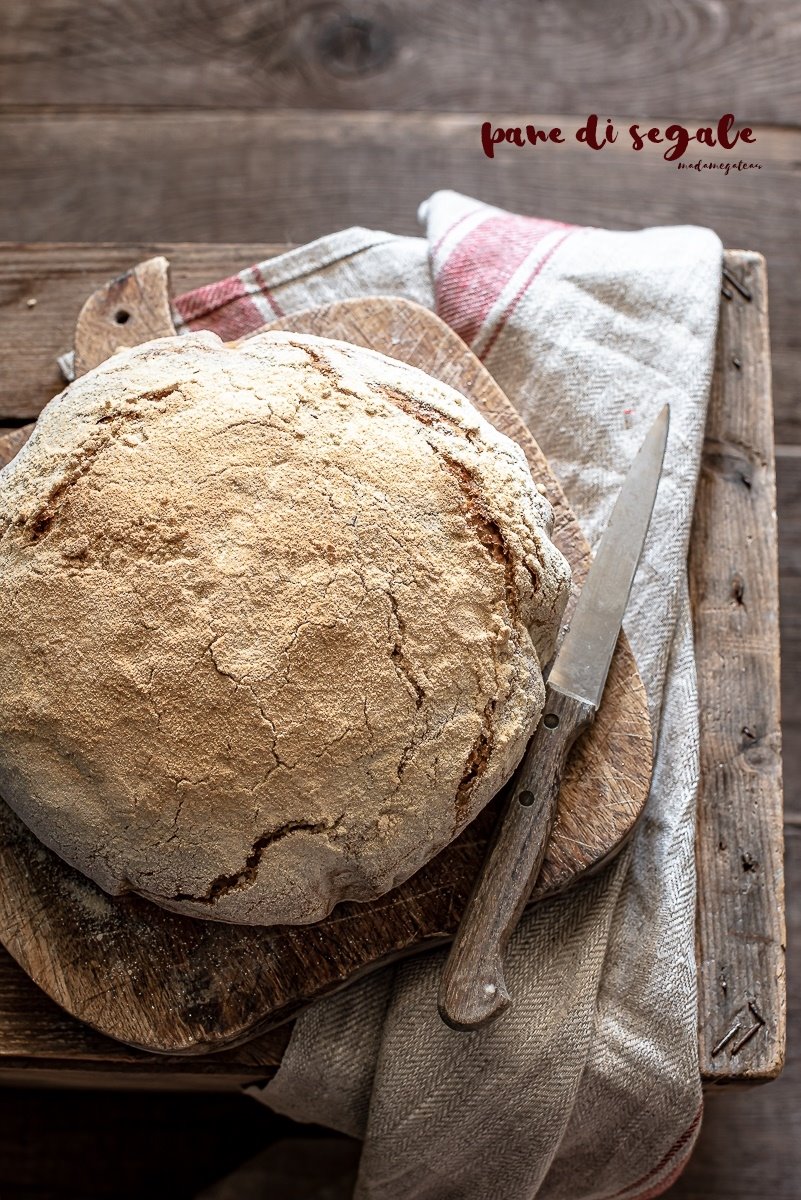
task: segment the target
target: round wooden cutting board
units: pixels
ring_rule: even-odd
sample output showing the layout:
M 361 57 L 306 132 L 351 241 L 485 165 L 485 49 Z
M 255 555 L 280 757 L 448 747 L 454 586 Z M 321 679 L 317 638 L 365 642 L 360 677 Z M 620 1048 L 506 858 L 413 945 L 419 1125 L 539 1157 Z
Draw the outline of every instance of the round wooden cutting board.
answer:
M 372 903 L 342 903 L 323 921 L 311 926 L 245 927 L 178 916 L 134 896 L 110 897 L 41 844 L 0 800 L 0 940 L 39 986 L 70 1013 L 108 1035 L 143 1049 L 169 1053 L 204 1053 L 243 1041 L 287 1020 L 310 1001 L 393 958 L 451 938 L 485 852 L 500 802 L 500 796 L 452 843 L 405 884 Z M 596 725 L 576 745 L 561 791 L 559 815 L 533 900 L 563 890 L 612 855 L 631 831 L 645 803 L 651 778 L 652 740 L 644 690 L 625 636 L 620 637 Z M 564 496 L 536 442 L 498 386 L 457 335 L 428 310 L 398 299 L 372 298 L 341 303 L 298 314 L 272 327 L 355 342 L 416 365 L 466 394 L 495 426 L 516 440 L 524 450 L 536 481 L 542 484 L 556 512 L 554 540 L 572 565 L 574 584 L 572 604 L 588 569 L 590 551 Z M 145 315 L 138 341 L 167 332 L 162 302 L 160 323 Z M 10 460 L 22 442 L 19 430 L 0 440 L 0 463 Z M 90 339 L 76 339 L 77 358 L 84 370 L 94 365 Z M 135 337 L 139 317 L 128 295 L 125 340 Z M 99 303 L 99 316 L 109 325 L 114 317 Z

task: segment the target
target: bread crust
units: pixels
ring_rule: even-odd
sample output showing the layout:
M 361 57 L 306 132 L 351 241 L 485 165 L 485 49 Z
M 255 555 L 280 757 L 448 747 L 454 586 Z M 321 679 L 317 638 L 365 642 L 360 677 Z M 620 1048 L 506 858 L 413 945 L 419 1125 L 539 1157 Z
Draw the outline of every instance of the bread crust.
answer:
M 569 589 L 569 567 L 549 539 L 552 516 L 518 447 L 491 427 L 462 396 L 412 367 L 344 343 L 288 333 L 261 334 L 233 349 L 202 333 L 156 341 L 116 355 L 47 405 L 28 444 L 0 474 L 0 790 L 39 839 L 111 894 L 133 891 L 168 908 L 199 917 L 254 924 L 316 922 L 341 899 L 371 900 L 403 881 L 453 838 L 511 775 L 545 698 L 541 667 L 551 656 Z

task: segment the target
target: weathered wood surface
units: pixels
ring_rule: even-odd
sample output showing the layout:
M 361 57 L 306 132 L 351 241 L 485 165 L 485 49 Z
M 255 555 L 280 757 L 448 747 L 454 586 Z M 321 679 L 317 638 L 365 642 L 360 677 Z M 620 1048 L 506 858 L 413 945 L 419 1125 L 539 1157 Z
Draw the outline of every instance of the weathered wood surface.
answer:
M 109 282 L 99 291 L 94 291 L 85 302 L 78 316 L 75 330 L 72 370 L 76 378 L 107 359 L 119 349 L 133 347 L 151 339 L 176 334 L 172 319 L 168 260 L 161 255 L 138 264 Z
M 801 826 L 801 688 L 798 683 L 801 678 L 801 446 L 777 447 L 776 467 L 779 526 L 781 640 L 783 669 L 782 674 L 782 723 L 784 772 L 788 817 Z
M 801 1111 L 801 1058 L 796 1031 L 801 1027 L 801 987 L 789 987 L 788 1027 L 791 1032 L 786 1066 L 779 1079 L 764 1088 L 708 1088 L 705 1097 L 705 1110 L 699 1141 L 684 1174 L 665 1195 L 665 1200 L 797 1200 L 801 1192 L 801 1141 L 798 1137 L 798 1124 Z M 801 947 L 801 776 L 787 773 L 786 856 L 787 884 L 787 915 L 792 981 Z M 796 672 L 785 694 L 794 689 L 796 712 L 801 655 L 798 642 L 789 655 L 786 642 L 783 651 L 784 673 Z M 801 512 L 786 510 L 786 524 L 796 536 L 801 532 Z
M 702 118 L 720 116 L 721 99 L 750 119 L 788 123 L 801 97 L 797 67 L 801 46 L 796 6 L 789 0 L 756 5 L 745 0 L 675 0 L 669 6 L 650 0 L 636 6 L 617 0 L 601 6 L 581 2 L 532 4 L 527 0 L 497 0 L 489 7 L 464 0 L 449 0 L 433 5 L 421 0 L 364 0 L 352 7 L 305 0 L 289 5 L 282 0 L 245 0 L 233 6 L 188 0 L 158 6 L 141 0 L 50 0 L 47 4 L 5 0 L 0 11 L 0 89 L 7 105 L 190 107 L 251 108 L 255 107 L 432 109 L 512 111 L 527 108 L 582 112 L 590 99 L 595 110 Z
M 768 257 L 773 301 L 772 335 L 778 440 L 801 441 L 801 407 L 797 402 L 797 363 L 801 334 L 795 315 L 801 308 L 801 275 L 790 252 L 801 223 L 801 129 L 757 127 L 757 144 L 740 157 L 761 163 L 762 169 L 727 175 L 720 170 L 682 171 L 662 158 L 662 146 L 634 152 L 623 138 L 596 154 L 575 141 L 524 150 L 508 147 L 492 161 L 484 157 L 478 140 L 482 114 L 245 112 L 10 112 L 0 119 L 0 238 L 22 241 L 251 241 L 300 242 L 352 223 L 412 234 L 421 232 L 415 215 L 420 200 L 444 186 L 514 210 L 585 224 L 624 228 L 653 224 L 694 223 L 714 227 L 726 245 L 754 246 Z M 583 116 L 546 116 L 521 108 L 503 123 L 578 126 Z M 741 156 L 705 150 L 686 159 L 712 161 Z
M 0 945 L 0 1080 L 3 1084 L 34 1083 L 52 1085 L 190 1090 L 224 1090 L 269 1077 L 279 1064 L 289 1036 L 289 1025 L 222 1054 L 192 1058 L 156 1055 L 129 1047 L 101 1034 L 72 1017 L 47 997 Z
M 51 997 L 100 1031 L 149 1050 L 195 1053 L 234 1043 L 294 1014 L 304 1003 L 383 961 L 452 935 L 481 862 L 502 798 L 409 882 L 374 903 L 339 905 L 329 918 L 311 927 L 247 928 L 183 918 L 135 897 L 111 898 L 46 850 L 0 802 L 0 937 L 8 950 Z M 565 773 L 556 821 L 534 897 L 564 889 L 581 874 L 606 860 L 629 834 L 647 798 L 651 769 L 651 735 L 644 692 L 625 638 L 621 638 L 594 728 L 577 746 Z M 406 301 L 377 300 L 348 301 L 287 318 L 280 327 L 338 337 L 405 358 L 467 394 L 496 426 L 517 440 L 555 509 L 554 540 L 573 567 L 573 603 L 589 564 L 589 548 L 541 451 L 497 385 L 456 335 L 428 311 Z M 149 281 L 144 266 L 125 285 L 114 284 L 82 309 L 80 356 L 88 365 L 103 358 L 121 287 L 127 287 L 131 318 L 144 328 L 164 317 L 163 297 L 139 290 Z M 136 302 L 147 295 L 152 307 Z
M 162 255 L 172 262 L 172 283 L 174 295 L 225 276 L 229 272 L 280 252 L 285 246 L 261 243 L 241 245 L 159 244 L 146 242 L 129 245 L 0 245 L 0 317 L 4 335 L 0 345 L 0 420 L 32 420 L 46 403 L 65 386 L 56 360 L 71 348 L 77 317 L 88 295 L 143 260 Z
M 740 253 L 732 263 L 719 326 L 717 356 L 691 546 L 690 575 L 697 652 L 702 771 L 698 824 L 698 931 L 700 1056 L 708 1079 L 727 1081 L 735 1061 L 737 1079 L 758 1081 L 775 1077 L 783 1067 L 785 1039 L 785 951 L 779 689 L 779 628 L 775 490 L 765 267 L 760 255 Z

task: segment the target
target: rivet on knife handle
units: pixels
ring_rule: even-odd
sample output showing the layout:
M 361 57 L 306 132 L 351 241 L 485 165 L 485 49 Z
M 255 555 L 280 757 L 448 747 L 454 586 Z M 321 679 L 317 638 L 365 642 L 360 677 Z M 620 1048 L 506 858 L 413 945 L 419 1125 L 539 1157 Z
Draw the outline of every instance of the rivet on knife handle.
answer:
M 500 1015 L 511 1001 L 504 980 L 503 962 L 507 942 L 517 924 L 537 878 L 555 818 L 562 775 L 569 752 L 580 733 L 591 725 L 596 712 L 593 705 L 549 687 L 542 719 L 531 740 L 525 756 L 514 777 L 506 807 L 497 824 L 497 836 L 487 856 L 473 890 L 441 978 L 438 1002 L 441 1018 L 452 1028 L 463 1031 L 473 1030 Z

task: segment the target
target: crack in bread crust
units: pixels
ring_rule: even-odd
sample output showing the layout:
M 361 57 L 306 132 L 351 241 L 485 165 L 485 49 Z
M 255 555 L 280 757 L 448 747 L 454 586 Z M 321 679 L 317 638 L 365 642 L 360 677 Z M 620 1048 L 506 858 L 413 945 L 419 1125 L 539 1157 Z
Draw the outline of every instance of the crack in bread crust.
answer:
M 478 540 L 493 560 L 503 567 L 504 575 L 504 587 L 507 607 L 513 620 L 517 620 L 519 616 L 519 602 L 518 587 L 515 577 L 515 557 L 509 548 L 498 523 L 489 511 L 474 477 L 466 467 L 443 452 L 440 459 L 456 479 L 463 494 L 467 526 L 474 531 Z M 539 581 L 533 571 L 528 570 L 536 589 Z
M 471 748 L 466 760 L 464 771 L 456 790 L 454 832 L 460 830 L 468 817 L 470 796 L 473 788 L 487 770 L 493 750 L 493 727 L 492 720 L 497 702 L 493 697 L 488 701 L 483 713 L 481 730 Z
M 107 426 L 103 433 L 93 432 L 75 453 L 73 462 L 61 479 L 52 486 L 45 499 L 37 511 L 20 522 L 25 539 L 31 544 L 48 534 L 59 513 L 60 506 L 72 488 L 91 471 L 99 456 L 114 446 L 117 435 L 123 430 L 133 426 L 143 429 L 146 423 L 146 415 L 138 407 L 101 415 L 94 421 L 95 427 Z M 146 402 L 161 401 L 175 394 L 176 388 L 169 387 L 144 392 L 135 400 Z
M 299 832 L 306 832 L 315 834 L 336 829 L 342 817 L 330 824 L 324 821 L 318 822 L 292 821 L 284 823 L 276 829 L 266 832 L 255 840 L 242 868 L 232 873 L 219 875 L 213 880 L 204 894 L 197 896 L 191 893 L 179 893 L 171 898 L 174 902 L 189 901 L 194 903 L 212 905 L 221 897 L 229 894 L 233 891 L 240 891 L 252 885 L 256 880 L 263 856 L 269 848 L 290 835 Z

